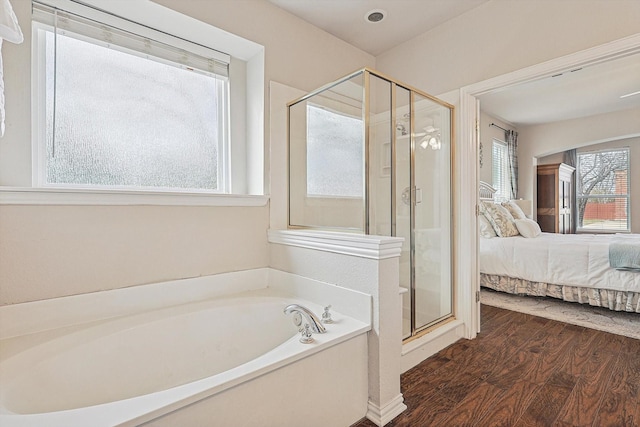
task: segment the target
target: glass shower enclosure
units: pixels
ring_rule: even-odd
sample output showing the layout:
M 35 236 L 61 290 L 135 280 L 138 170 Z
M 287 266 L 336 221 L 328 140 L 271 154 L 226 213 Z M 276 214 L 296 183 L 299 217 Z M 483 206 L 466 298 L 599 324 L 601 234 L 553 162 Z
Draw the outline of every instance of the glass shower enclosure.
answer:
M 288 104 L 289 172 L 289 227 L 321 229 L 377 235 L 404 237 L 404 242 L 400 262 L 400 286 L 409 290 L 403 297 L 403 338 L 408 339 L 453 316 L 452 199 L 452 164 L 453 160 L 452 133 L 453 106 L 371 69 L 365 68 L 327 85 Z

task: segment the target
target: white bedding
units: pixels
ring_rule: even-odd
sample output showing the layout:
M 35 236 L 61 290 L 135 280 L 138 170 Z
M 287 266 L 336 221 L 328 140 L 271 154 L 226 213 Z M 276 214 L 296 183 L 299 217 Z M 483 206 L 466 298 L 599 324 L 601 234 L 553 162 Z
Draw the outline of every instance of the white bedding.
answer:
M 480 238 L 480 272 L 486 274 L 508 276 L 536 282 L 541 282 L 566 286 L 573 286 L 612 290 L 640 292 L 640 273 L 612 269 L 609 265 L 609 242 L 621 235 L 599 235 L 543 233 L 534 238 L 525 238 L 521 236 L 502 238 Z M 625 235 L 624 239 L 636 239 L 640 243 L 640 235 Z

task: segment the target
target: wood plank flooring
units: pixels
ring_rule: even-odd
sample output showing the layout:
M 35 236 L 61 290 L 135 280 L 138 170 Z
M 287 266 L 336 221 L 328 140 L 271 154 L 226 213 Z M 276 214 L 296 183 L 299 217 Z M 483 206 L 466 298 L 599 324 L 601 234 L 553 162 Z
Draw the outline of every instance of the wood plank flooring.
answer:
M 520 313 L 482 305 L 482 331 L 475 340 L 461 340 L 436 354 L 402 375 L 401 386 L 408 410 L 386 425 L 390 427 L 463 426 L 497 426 L 514 427 L 583 426 L 640 427 L 640 340 L 634 339 Z M 376 427 L 370 420 L 361 420 L 352 427 Z

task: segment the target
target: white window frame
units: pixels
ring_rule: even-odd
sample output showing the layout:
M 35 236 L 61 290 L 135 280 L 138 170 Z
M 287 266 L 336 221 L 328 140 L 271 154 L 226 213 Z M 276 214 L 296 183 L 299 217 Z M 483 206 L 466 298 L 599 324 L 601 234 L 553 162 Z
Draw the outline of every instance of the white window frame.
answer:
M 219 127 L 218 143 L 217 189 L 190 189 L 130 186 L 102 186 L 85 184 L 47 183 L 46 136 L 46 58 L 46 33 L 55 33 L 55 27 L 32 20 L 32 87 L 32 127 L 33 131 L 32 142 L 32 180 L 34 187 L 46 189 L 73 189 L 97 191 L 122 191 L 174 193 L 195 193 L 228 194 L 230 190 L 230 178 L 229 101 L 229 84 L 227 78 L 220 96 L 221 106 L 218 119 Z M 213 52 L 194 44 L 94 9 L 90 7 L 74 6 L 72 12 L 81 16 L 99 21 L 109 26 L 131 32 L 139 36 L 152 38 L 177 49 L 192 51 L 196 54 L 211 54 L 218 60 L 229 63 L 230 59 L 229 55 Z M 58 31 L 58 33 L 99 46 L 109 47 L 125 53 L 144 58 L 149 56 L 142 52 L 106 42 L 81 34 L 69 31 Z M 155 58 L 151 60 L 172 65 L 180 65 L 164 58 Z M 203 70 L 204 74 L 210 74 Z
M 631 153 L 629 147 L 622 147 L 620 148 L 613 148 L 581 152 L 577 152 L 576 179 L 576 231 L 587 233 L 622 233 L 631 231 L 631 206 L 630 157 Z M 580 157 L 582 156 L 608 152 L 627 152 L 627 166 L 626 170 L 627 186 L 627 194 L 601 194 L 585 196 L 580 195 L 580 187 L 581 183 L 580 178 Z M 578 226 L 579 211 L 580 207 L 578 201 L 581 199 L 607 199 L 605 198 L 626 199 L 627 229 L 609 229 L 587 228 Z
M 152 205 L 175 206 L 264 206 L 269 197 L 265 196 L 264 131 L 265 83 L 265 49 L 262 45 L 223 30 L 189 15 L 150 1 L 83 0 L 82 4 L 69 0 L 38 0 L 42 3 L 68 10 L 77 6 L 90 6 L 151 28 L 231 55 L 229 70 L 230 80 L 230 125 L 231 189 L 230 194 L 220 194 L 185 192 L 177 193 L 173 192 L 63 189 L 35 187 L 32 172 L 36 158 L 33 154 L 31 142 L 22 150 L 8 153 L 0 161 L 7 171 L 7 184 L 0 186 L 0 204 L 39 205 Z M 17 127 L 26 134 L 35 135 L 37 130 L 34 125 L 37 107 L 29 96 L 28 102 L 32 114 Z M 16 72 L 5 76 L 5 82 L 24 87 L 24 80 L 18 81 Z M 33 44 L 24 44 L 17 47 L 22 57 L 33 48 Z M 28 81 L 33 82 L 34 74 Z
M 493 187 L 497 190 L 494 196 L 494 200 L 499 201 L 511 200 L 511 194 L 510 177 L 508 155 L 508 148 L 506 142 L 497 139 L 493 139 L 492 146 L 492 181 Z M 496 148 L 500 151 L 500 155 L 499 159 L 496 159 L 495 152 L 496 154 Z M 502 172 L 501 177 L 496 176 Z M 499 165 L 499 170 L 495 167 Z

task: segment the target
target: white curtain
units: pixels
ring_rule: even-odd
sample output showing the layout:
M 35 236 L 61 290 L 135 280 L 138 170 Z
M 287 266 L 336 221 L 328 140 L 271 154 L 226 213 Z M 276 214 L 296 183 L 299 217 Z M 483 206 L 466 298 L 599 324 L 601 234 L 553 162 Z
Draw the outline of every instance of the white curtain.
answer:
M 4 136 L 5 124 L 5 111 L 3 69 L 2 56 L 2 52 L 1 52 L 3 40 L 18 44 L 23 42 L 23 35 L 16 16 L 9 0 L 0 0 L 0 137 Z

